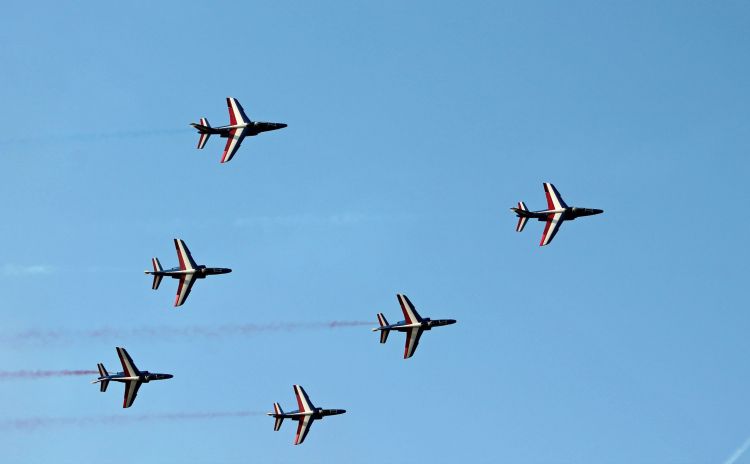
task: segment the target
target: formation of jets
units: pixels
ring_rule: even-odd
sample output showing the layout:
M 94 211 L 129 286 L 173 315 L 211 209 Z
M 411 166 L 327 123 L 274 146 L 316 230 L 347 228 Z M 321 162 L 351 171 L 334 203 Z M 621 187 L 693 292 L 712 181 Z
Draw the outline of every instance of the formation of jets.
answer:
M 235 98 L 227 97 L 230 125 L 212 128 L 206 118 L 201 118 L 199 123 L 191 123 L 200 133 L 197 149 L 203 149 L 212 133 L 228 139 L 220 163 L 226 163 L 233 158 L 245 137 L 287 127 L 284 123 L 254 122 L 248 118 L 239 102 Z M 539 246 L 549 245 L 564 221 L 603 213 L 601 209 L 570 207 L 566 204 L 552 183 L 543 183 L 547 201 L 547 210 L 529 211 L 524 202 L 519 202 L 517 207 L 511 208 L 519 219 L 515 230 L 521 233 L 530 217 L 546 223 Z M 157 257 L 152 258 L 152 270 L 145 270 L 146 274 L 153 276 L 152 289 L 157 290 L 164 276 L 179 280 L 174 306 L 180 306 L 184 304 L 196 280 L 212 275 L 231 273 L 232 269 L 207 267 L 196 263 L 184 241 L 180 239 L 173 239 L 180 267 L 163 269 Z M 376 314 L 379 325 L 371 330 L 380 333 L 380 343 L 385 344 L 391 331 L 404 332 L 406 336 L 403 358 L 407 359 L 413 357 L 423 333 L 431 328 L 456 324 L 456 319 L 433 319 L 421 317 L 407 296 L 399 293 L 397 297 L 404 319 L 394 324 L 389 324 L 383 313 Z M 117 352 L 123 371 L 110 375 L 102 363 L 98 364 L 99 377 L 91 383 L 99 383 L 101 393 L 106 391 L 110 381 L 125 383 L 123 408 L 131 407 L 142 384 L 157 380 L 172 379 L 172 375 L 138 370 L 125 348 L 117 347 Z M 293 386 L 298 406 L 296 410 L 284 412 L 278 402 L 273 404 L 274 411 L 266 414 L 275 419 L 274 430 L 280 429 L 284 419 L 298 421 L 294 445 L 303 443 L 314 421 L 329 416 L 346 413 L 344 409 L 322 409 L 314 406 L 303 388 L 299 385 Z

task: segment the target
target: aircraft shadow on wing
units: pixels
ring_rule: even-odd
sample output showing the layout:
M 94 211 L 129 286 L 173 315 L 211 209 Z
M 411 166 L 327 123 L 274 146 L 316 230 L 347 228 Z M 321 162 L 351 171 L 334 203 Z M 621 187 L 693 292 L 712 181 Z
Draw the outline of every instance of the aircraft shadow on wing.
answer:
M 406 295 L 401 294 L 397 294 L 397 299 L 401 307 L 405 319 L 394 324 L 389 324 L 383 313 L 378 313 L 377 317 L 379 323 L 379 327 L 373 328 L 372 331 L 380 331 L 380 344 L 386 343 L 389 333 L 393 330 L 406 333 L 406 339 L 404 351 L 404 359 L 412 357 L 416 350 L 423 332 L 434 327 L 449 325 L 456 323 L 456 319 L 438 319 L 422 318 Z
M 245 137 L 250 136 L 255 136 L 263 132 L 271 131 L 281 129 L 287 127 L 287 124 L 270 122 L 252 121 L 247 117 L 244 110 L 240 104 L 235 98 L 227 97 L 227 105 L 229 113 L 230 122 L 228 126 L 212 127 L 206 118 L 201 118 L 199 123 L 190 123 L 199 133 L 198 149 L 203 149 L 211 134 L 218 134 L 220 137 L 228 139 L 221 159 L 221 163 L 225 163 L 231 160 L 236 153 Z
M 566 204 L 553 184 L 549 183 L 543 183 L 548 205 L 547 210 L 533 211 L 529 211 L 524 202 L 519 202 L 517 206 L 510 209 L 519 217 L 516 228 L 516 232 L 521 232 L 530 218 L 546 222 L 540 243 L 541 247 L 549 244 L 557 233 L 563 222 L 569 220 L 574 220 L 579 217 L 595 215 L 603 213 L 603 210 L 597 209 L 574 207 L 570 207 Z
M 96 383 L 100 383 L 100 391 L 105 393 L 110 381 L 121 382 L 125 384 L 123 404 L 123 408 L 129 408 L 135 400 L 139 389 L 142 384 L 157 380 L 164 380 L 174 378 L 171 374 L 154 373 L 138 370 L 130 356 L 124 348 L 118 347 L 116 349 L 121 362 L 123 371 L 113 374 L 109 374 L 102 363 L 96 364 L 100 375 L 92 384 Z
M 297 421 L 298 425 L 294 443 L 296 445 L 302 444 L 308 433 L 313 422 L 328 416 L 343 414 L 347 410 L 339 409 L 326 409 L 315 407 L 310 400 L 304 389 L 298 384 L 293 386 L 298 405 L 298 409 L 293 411 L 284 412 L 279 403 L 273 403 L 274 411 L 266 414 L 275 418 L 274 431 L 280 430 L 283 420 L 286 418 Z
M 197 279 L 203 279 L 210 275 L 226 274 L 233 271 L 227 268 L 213 268 L 202 265 L 197 265 L 184 241 L 179 239 L 174 239 L 175 246 L 179 262 L 179 267 L 168 269 L 163 269 L 157 257 L 152 258 L 153 271 L 143 271 L 147 274 L 154 276 L 152 286 L 152 290 L 157 290 L 163 277 L 167 276 L 179 280 L 177 292 L 174 304 L 175 307 L 180 306 L 185 302 L 191 290 L 193 285 Z

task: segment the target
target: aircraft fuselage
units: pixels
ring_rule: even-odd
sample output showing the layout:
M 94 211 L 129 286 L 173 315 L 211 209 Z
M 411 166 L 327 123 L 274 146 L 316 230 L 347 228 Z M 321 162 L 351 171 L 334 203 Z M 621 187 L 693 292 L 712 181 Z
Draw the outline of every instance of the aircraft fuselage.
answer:
M 387 326 L 379 327 L 382 330 L 394 330 L 402 332 L 406 332 L 414 328 L 420 328 L 423 330 L 430 330 L 434 327 L 449 325 L 456 323 L 456 319 L 437 319 L 433 320 L 429 318 L 424 318 L 421 322 L 409 323 L 405 321 L 400 321 L 396 324 L 392 324 Z
M 318 420 L 324 417 L 329 416 L 342 414 L 347 411 L 343 409 L 332 409 L 314 408 L 314 410 L 307 412 L 301 412 L 297 410 L 285 412 L 281 414 L 267 413 L 267 415 L 278 418 L 286 418 L 291 419 L 298 420 L 306 416 L 312 416 L 313 419 Z
M 603 213 L 603 210 L 599 209 L 572 207 L 567 208 L 536 211 L 523 211 L 516 208 L 512 208 L 519 217 L 524 217 L 535 218 L 540 221 L 547 221 L 550 215 L 562 213 L 561 220 L 574 220 L 579 217 L 595 215 Z
M 129 376 L 125 373 L 121 372 L 103 377 L 101 377 L 97 380 L 105 380 L 121 382 L 138 381 L 146 383 L 157 380 L 164 380 L 173 378 L 173 374 L 153 373 L 146 371 L 140 371 L 137 376 Z
M 173 268 L 157 272 L 151 271 L 147 271 L 148 274 L 167 276 L 178 279 L 185 275 L 193 275 L 197 278 L 204 278 L 209 275 L 215 275 L 231 273 L 233 269 L 225 268 L 218 268 L 208 267 L 201 265 L 194 269 L 182 270 L 179 268 Z
M 254 136 L 264 132 L 281 129 L 287 127 L 287 124 L 281 123 L 267 122 L 256 121 L 251 122 L 206 129 L 206 133 L 219 134 L 221 137 L 226 138 L 230 136 L 230 131 L 234 129 L 245 129 L 245 136 Z

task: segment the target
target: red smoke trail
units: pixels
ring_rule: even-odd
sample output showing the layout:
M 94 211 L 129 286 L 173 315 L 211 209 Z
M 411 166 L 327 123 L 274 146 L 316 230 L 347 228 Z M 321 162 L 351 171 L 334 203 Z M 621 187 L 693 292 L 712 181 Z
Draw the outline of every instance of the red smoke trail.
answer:
M 0 380 L 19 379 L 45 378 L 48 377 L 75 376 L 79 376 L 97 374 L 99 371 L 87 370 L 33 370 L 35 371 L 27 370 L 22 370 L 18 371 L 0 371 Z
M 207 412 L 185 413 L 144 414 L 136 415 L 115 415 L 80 417 L 37 417 L 16 419 L 0 420 L 0 430 L 14 430 L 31 431 L 41 428 L 60 426 L 73 426 L 124 425 L 130 423 L 153 421 L 170 421 L 199 420 L 229 418 L 237 418 L 266 415 L 262 412 L 252 411 L 237 411 L 233 412 Z
M 32 344 L 36 343 L 67 342 L 84 338 L 106 340 L 128 338 L 170 339 L 175 338 L 215 338 L 231 336 L 246 336 L 268 332 L 289 332 L 305 330 L 315 330 L 370 326 L 373 322 L 359 321 L 330 321 L 328 322 L 289 322 L 262 324 L 230 324 L 218 326 L 190 326 L 184 327 L 164 326 L 160 327 L 155 326 L 136 328 L 105 328 L 86 330 L 41 330 L 33 329 L 13 334 L 0 334 L 0 343 L 11 344 L 15 346 L 22 343 Z

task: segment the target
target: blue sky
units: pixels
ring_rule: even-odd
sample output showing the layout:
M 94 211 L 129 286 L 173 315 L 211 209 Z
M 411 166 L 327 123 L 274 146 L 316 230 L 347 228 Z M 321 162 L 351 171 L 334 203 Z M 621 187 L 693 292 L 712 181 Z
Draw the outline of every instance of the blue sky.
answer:
M 122 410 L 120 384 L 101 395 L 86 376 L 0 381 L 2 462 L 74 462 L 131 457 L 143 462 L 340 462 L 699 463 L 750 462 L 750 455 L 733 454 L 750 435 L 747 288 L 746 204 L 750 115 L 748 5 L 743 2 L 475 2 L 461 5 L 430 2 L 320 2 L 171 3 L 130 5 L 38 3 L 7 5 L 0 20 L 0 102 L 0 195 L 4 200 L 0 258 L 0 370 L 118 368 L 114 346 L 126 346 L 140 368 L 175 374 L 175 379 L 143 386 L 133 409 Z M 367 327 L 273 330 L 240 335 L 188 336 L 183 331 L 252 325 L 374 320 L 377 312 L 399 319 L 396 292 L 406 292 L 424 316 L 458 319 L 458 324 L 425 334 L 415 358 L 402 360 L 403 337 L 394 333 L 383 347 Z M 267 417 L 159 420 L 159 414 L 267 412 L 274 401 L 293 407 L 292 383 L 301 383 L 318 406 L 347 409 L 347 414 L 315 423 L 305 444 L 294 448 L 292 423 L 275 434 Z M 185 239 L 199 263 L 234 268 L 234 273 L 199 282 L 184 308 L 173 309 L 174 280 L 153 293 L 143 272 L 153 255 L 174 266 L 173 237 Z M 223 141 L 212 139 L 201 152 L 190 123 L 205 115 L 214 126 L 227 122 L 225 96 L 238 97 L 251 118 L 289 123 L 288 128 L 247 140 L 230 164 L 219 164 Z M 554 182 L 569 204 L 604 209 L 606 214 L 565 224 L 550 247 L 537 247 L 543 225 L 533 222 L 519 235 L 509 207 L 523 199 L 532 210 L 544 207 L 543 181 Z M 34 429 L 18 430 L 13 421 L 31 418 L 61 419 Z M 58 331 L 64 337 L 18 340 L 28 331 Z M 131 417 L 131 422 L 81 423 L 82 418 Z M 105 328 L 112 336 L 90 336 Z

